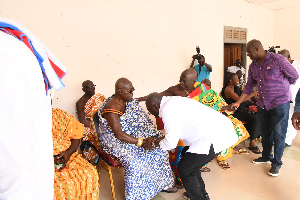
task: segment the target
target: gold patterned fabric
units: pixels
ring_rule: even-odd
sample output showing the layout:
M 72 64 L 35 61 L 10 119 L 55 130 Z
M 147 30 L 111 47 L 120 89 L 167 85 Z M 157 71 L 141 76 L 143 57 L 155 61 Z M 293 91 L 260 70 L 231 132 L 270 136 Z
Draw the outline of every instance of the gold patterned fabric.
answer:
M 71 155 L 69 160 L 64 168 L 60 170 L 55 169 L 54 186 L 54 200 L 78 199 L 94 200 L 98 199 L 99 191 L 99 186 L 97 170 L 87 161 L 81 157 L 81 155 L 76 152 Z M 57 109 L 52 109 L 52 125 L 53 147 L 53 154 L 57 155 L 65 151 L 70 147 L 71 143 L 71 139 L 81 139 L 83 135 L 83 130 L 84 126 L 71 115 L 63 110 Z
M 86 104 L 85 103 L 84 110 L 85 118 L 90 118 L 96 113 L 97 113 L 100 106 L 103 102 L 104 102 L 105 98 L 103 95 L 99 94 L 95 94 L 90 98 Z M 98 149 L 100 148 L 98 138 L 96 132 L 95 134 L 92 128 L 84 127 L 84 135 L 82 140 L 85 141 L 89 141 Z M 84 155 L 87 160 L 90 160 L 96 158 L 97 154 L 91 147 L 90 150 L 88 152 L 84 152 Z

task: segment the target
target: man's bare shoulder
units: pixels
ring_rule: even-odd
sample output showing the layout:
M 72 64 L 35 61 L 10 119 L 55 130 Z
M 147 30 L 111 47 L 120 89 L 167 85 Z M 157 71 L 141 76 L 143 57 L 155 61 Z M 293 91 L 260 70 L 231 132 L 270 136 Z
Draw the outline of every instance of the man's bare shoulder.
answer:
M 88 100 L 84 95 L 76 102 L 76 106 L 82 106 L 83 107 Z
M 172 96 L 176 96 L 177 93 L 183 90 L 181 86 L 179 85 L 181 84 L 177 84 L 177 85 L 172 86 L 167 89 L 168 92 L 172 93 Z

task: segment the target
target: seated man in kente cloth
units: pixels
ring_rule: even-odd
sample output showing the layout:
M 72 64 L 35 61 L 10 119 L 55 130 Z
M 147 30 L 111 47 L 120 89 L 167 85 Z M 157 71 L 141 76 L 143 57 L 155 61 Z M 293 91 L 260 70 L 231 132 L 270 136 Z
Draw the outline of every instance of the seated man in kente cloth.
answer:
M 226 110 L 230 110 L 230 106 L 228 106 L 224 100 L 217 93 L 204 83 L 210 83 L 207 79 L 204 79 L 202 84 L 196 81 L 197 76 L 197 72 L 193 69 L 187 69 L 182 72 L 179 82 L 181 83 L 170 87 L 166 90 L 160 93 L 161 95 L 166 96 L 177 96 L 188 97 L 193 99 L 217 111 L 222 112 Z M 226 114 L 230 120 L 231 120 L 237 135 L 239 139 L 237 143 L 231 147 L 221 152 L 217 157 L 217 162 L 221 168 L 227 170 L 231 168 L 228 163 L 224 160 L 231 157 L 233 152 L 233 148 L 243 141 L 249 137 L 249 134 L 244 126 L 240 121 L 235 118 L 227 111 Z M 177 170 L 176 165 L 172 167 L 175 172 L 176 178 L 176 183 L 180 188 L 181 182 Z M 143 101 L 146 100 L 147 96 L 146 97 L 138 98 L 139 101 Z M 176 158 L 177 158 L 176 163 L 179 163 L 180 156 L 177 155 Z M 180 155 L 180 150 L 176 152 Z M 180 140 L 178 144 L 182 143 Z
M 92 116 L 97 112 L 100 106 L 106 98 L 101 94 L 95 94 L 95 86 L 92 81 L 88 80 L 87 80 L 82 83 L 82 89 L 85 94 L 76 102 L 76 108 L 79 121 L 83 124 L 84 124 L 84 135 L 82 139 L 83 142 L 88 140 L 89 141 L 98 149 L 99 149 L 99 144 L 98 139 L 96 133 L 94 133 L 91 125 L 90 118 Z M 96 158 L 97 154 L 91 147 L 87 152 L 83 152 L 84 157 L 89 161 Z
M 157 195 L 160 191 L 171 192 L 177 192 L 177 187 L 172 187 L 174 183 L 169 162 L 168 152 L 163 150 L 159 147 L 152 150 L 146 150 L 144 147 L 150 142 L 145 138 L 152 137 L 158 138 L 164 135 L 158 131 L 149 117 L 139 104 L 137 100 L 133 98 L 133 94 L 134 88 L 131 82 L 125 78 L 119 78 L 115 85 L 115 94 L 108 98 L 104 102 L 100 107 L 98 113 L 100 122 L 98 136 L 100 144 L 105 152 L 116 157 L 121 163 L 125 170 L 125 197 L 127 200 L 146 199 L 150 199 Z
M 80 141 L 83 135 L 83 124 L 80 123 L 71 115 L 63 110 L 57 109 L 52 109 L 52 127 L 53 149 L 55 167 L 54 188 L 54 199 L 81 199 L 96 200 L 98 199 L 99 189 L 98 174 L 96 168 L 78 154 L 77 151 Z

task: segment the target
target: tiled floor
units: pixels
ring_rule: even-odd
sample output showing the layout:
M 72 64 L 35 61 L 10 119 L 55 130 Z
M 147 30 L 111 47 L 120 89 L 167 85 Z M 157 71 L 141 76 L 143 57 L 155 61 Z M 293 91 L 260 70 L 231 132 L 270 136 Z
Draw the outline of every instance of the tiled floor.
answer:
M 227 160 L 231 167 L 231 169 L 227 171 L 223 170 L 217 165 L 215 161 L 209 163 L 208 166 L 212 171 L 207 173 L 202 173 L 206 185 L 206 189 L 211 199 L 212 200 L 300 200 L 300 134 L 298 134 L 291 147 L 285 149 L 282 168 L 278 177 L 270 177 L 267 173 L 270 168 L 270 164 L 258 165 L 252 164 L 252 160 L 260 156 L 252 153 L 248 155 L 235 155 L 231 158 Z M 116 200 L 121 200 L 125 199 L 124 194 L 124 169 L 115 169 L 113 172 L 113 176 L 115 184 Z M 101 170 L 100 193 L 99 200 L 108 200 L 112 199 L 110 189 L 110 184 L 107 171 Z M 152 200 L 184 200 L 182 194 L 186 190 L 182 189 L 173 194 L 160 193 Z M 258 142 L 257 146 L 261 146 Z

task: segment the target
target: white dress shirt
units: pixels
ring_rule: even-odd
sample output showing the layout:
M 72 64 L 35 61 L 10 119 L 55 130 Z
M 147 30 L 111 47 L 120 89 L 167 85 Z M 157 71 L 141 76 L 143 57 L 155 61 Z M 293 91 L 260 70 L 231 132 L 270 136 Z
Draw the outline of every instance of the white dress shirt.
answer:
M 165 138 L 160 143 L 160 147 L 164 150 L 170 150 L 176 147 L 177 144 L 180 138 L 189 148 L 187 152 L 201 154 L 209 154 L 211 144 L 213 144 L 215 154 L 226 149 L 233 145 L 238 141 L 238 137 L 235 132 L 232 122 L 226 116 L 194 100 L 184 97 L 173 96 L 171 97 L 163 97 L 161 101 L 159 112 L 159 117 L 161 117 L 164 123 L 165 133 Z

